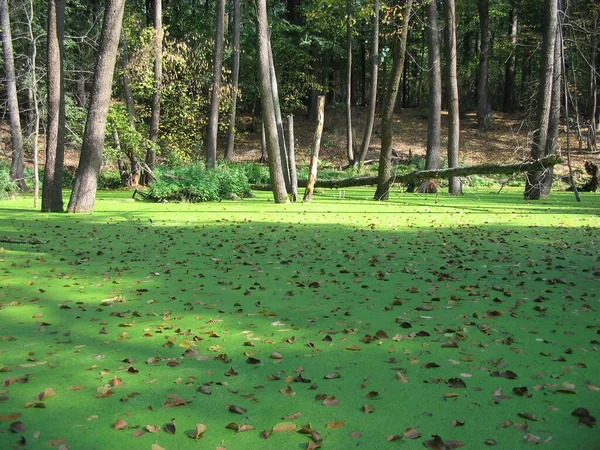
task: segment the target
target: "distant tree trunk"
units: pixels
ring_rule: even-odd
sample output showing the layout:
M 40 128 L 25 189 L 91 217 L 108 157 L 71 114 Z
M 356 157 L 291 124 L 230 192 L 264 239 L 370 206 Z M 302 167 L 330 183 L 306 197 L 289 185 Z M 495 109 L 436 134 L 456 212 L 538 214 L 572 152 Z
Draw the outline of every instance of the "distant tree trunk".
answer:
M 456 9 L 455 0 L 446 0 L 444 4 L 445 19 L 447 32 L 446 50 L 447 72 L 448 118 L 449 122 L 447 151 L 449 168 L 459 167 L 459 133 L 460 129 L 459 118 L 459 99 L 457 69 L 457 42 L 456 19 Z M 462 192 L 460 179 L 457 177 L 450 177 L 448 191 L 450 195 L 460 195 Z
M 353 11 L 352 4 L 352 0 L 346 0 L 346 53 L 347 57 L 346 74 L 346 97 L 345 101 L 346 109 L 346 150 L 348 163 L 352 164 L 354 160 L 353 135 L 352 122 L 352 15 Z
M 234 11 L 233 12 L 233 28 L 232 51 L 232 97 L 230 119 L 227 138 L 227 144 L 225 152 L 224 159 L 228 161 L 232 159 L 235 145 L 236 127 L 237 101 L 239 86 L 240 54 L 240 40 L 241 18 L 241 0 L 233 0 Z
M 592 56 L 590 60 L 590 91 L 591 105 L 589 113 L 589 124 L 590 122 L 589 133 L 590 146 L 593 150 L 597 150 L 597 135 L 600 130 L 600 126 L 598 111 L 598 104 L 597 81 L 598 77 L 597 73 L 598 37 L 598 25 L 600 21 L 600 14 L 599 12 L 593 20 L 593 31 L 591 39 Z
M 440 169 L 440 140 L 441 118 L 441 68 L 440 53 L 439 32 L 436 2 L 432 1 L 428 6 L 429 23 L 428 32 L 429 54 L 428 64 L 429 70 L 429 97 L 428 118 L 427 141 L 426 159 L 425 170 Z M 431 192 L 437 190 L 437 184 L 429 180 L 424 180 L 419 189 L 420 192 Z
M 303 202 L 307 203 L 312 201 L 313 197 L 314 189 L 317 177 L 318 162 L 321 140 L 324 122 L 324 114 L 325 96 L 318 96 L 318 103 L 317 112 L 318 110 L 317 126 L 313 140 L 313 145 L 311 150 L 311 154 L 309 170 L 309 176 L 305 191 L 303 198 Z
M 75 97 L 77 105 L 82 108 L 87 108 L 87 103 L 88 97 L 86 89 L 86 75 L 82 70 L 78 75 L 76 82 L 76 93 Z
M 313 86 L 310 92 L 309 104 L 308 113 L 308 120 L 311 122 L 315 122 L 317 119 L 317 101 L 319 94 L 318 90 Z M 320 71 L 319 69 L 320 65 L 319 56 L 320 56 L 316 45 L 313 44 L 311 48 L 311 54 L 313 62 L 312 73 L 315 83 L 320 82 Z
M 259 87 L 261 100 L 263 123 L 265 131 L 265 140 L 268 157 L 271 184 L 275 202 L 278 203 L 288 203 L 287 191 L 283 174 L 281 157 L 279 145 L 279 139 L 275 114 L 274 98 L 272 88 L 270 68 L 269 41 L 269 31 L 266 0 L 255 0 L 256 8 L 257 41 L 258 51 Z
M 99 172 L 101 167 L 107 116 L 111 95 L 112 81 L 116 60 L 125 0 L 107 0 L 99 46 L 96 61 L 95 73 L 83 140 L 81 154 L 73 189 L 68 207 L 68 212 L 73 213 L 89 212 L 93 210 Z
M 374 11 L 372 25 L 373 29 L 372 38 L 371 63 L 371 85 L 370 87 L 367 120 L 359 153 L 353 162 L 353 166 L 357 167 L 363 163 L 366 157 L 369 147 L 375 116 L 377 96 L 377 84 L 379 60 L 379 0 L 375 0 L 373 5 Z
M 219 109 L 223 59 L 224 35 L 224 26 L 225 0 L 217 0 L 216 5 L 216 30 L 215 45 L 213 63 L 213 78 L 211 99 L 211 103 L 206 142 L 206 167 L 214 168 L 215 166 L 217 151 L 217 143 L 219 119 Z
M 382 135 L 381 140 L 381 147 L 378 172 L 378 184 L 376 192 L 374 196 L 374 200 L 387 200 L 389 197 L 390 181 L 392 181 L 391 174 L 391 154 L 393 137 L 394 113 L 399 88 L 403 72 L 407 44 L 408 30 L 412 6 L 412 0 L 403 0 L 403 16 L 402 27 L 399 35 L 397 30 L 393 36 L 393 55 L 392 53 L 393 62 L 391 74 L 389 79 L 382 117 L 381 131 Z
M 490 130 L 492 125 L 492 112 L 490 103 L 489 86 L 489 62 L 491 54 L 491 31 L 489 15 L 489 0 L 478 0 L 478 4 L 480 23 L 480 39 L 479 66 L 477 88 L 477 109 L 478 127 L 482 130 Z
M 65 105 L 64 88 L 64 69 L 63 65 L 64 57 L 64 16 L 65 4 L 64 0 L 48 0 L 47 45 L 47 100 L 46 157 L 42 190 L 42 198 L 41 211 L 46 212 L 62 212 L 64 207 L 62 196 L 62 180 L 64 160 Z
M 6 86 L 8 101 L 9 117 L 11 133 L 11 146 L 12 154 L 11 158 L 10 177 L 16 181 L 21 191 L 26 190 L 26 184 L 24 178 L 23 141 L 17 93 L 17 89 L 10 21 L 9 9 L 7 0 L 0 0 L 0 26 L 2 33 L 2 39 L 4 62 L 4 69 L 6 80 Z
M 26 11 L 28 32 L 28 36 L 31 46 L 31 52 L 29 57 L 29 61 L 31 81 L 31 87 L 28 89 L 30 109 L 30 118 L 32 127 L 30 139 L 33 139 L 33 168 L 34 172 L 33 176 L 34 186 L 34 208 L 38 208 L 39 194 L 39 134 L 40 122 L 38 102 L 37 71 L 37 67 L 36 63 L 37 57 L 37 41 L 33 30 L 34 14 L 34 5 L 33 0 L 29 0 L 28 7 Z
M 554 75 L 554 61 L 555 45 L 558 22 L 558 0 L 544 0 L 544 23 L 540 71 L 540 79 L 538 91 L 538 101 L 536 122 L 537 127 L 534 131 L 531 152 L 532 159 L 541 159 L 547 147 L 548 135 L 552 102 L 552 87 Z M 527 172 L 526 185 L 524 195 L 525 199 L 533 200 L 542 198 L 544 191 L 542 183 L 545 171 Z
M 295 146 L 294 123 L 294 116 L 290 114 L 287 118 L 288 120 L 288 144 L 289 164 L 290 168 L 291 190 L 291 198 L 293 202 L 297 201 L 298 195 L 298 185 L 297 170 L 295 156 Z
M 511 52 L 505 64 L 505 80 L 503 106 L 503 112 L 512 112 L 514 109 L 514 105 L 516 65 L 516 56 L 518 32 L 518 0 L 511 0 L 512 5 L 510 17 L 510 24 L 511 24 L 509 32 L 510 38 Z
M 360 40 L 360 58 L 361 62 L 360 79 L 360 86 L 361 90 L 360 101 L 360 105 L 364 106 L 367 102 L 366 89 L 366 75 L 367 69 L 366 48 L 366 44 L 364 40 Z
M 421 45 L 420 58 L 420 64 L 416 67 L 418 68 L 417 85 L 417 93 L 416 102 L 415 106 L 420 107 L 421 103 L 423 88 L 423 78 L 424 72 L 422 68 L 424 65 L 425 60 L 424 56 L 427 37 L 426 39 L 426 35 L 427 35 L 424 31 L 422 34 Z
M 147 150 L 145 160 L 146 166 L 152 170 L 154 169 L 156 156 L 155 146 L 158 141 L 158 137 L 160 117 L 160 109 L 162 85 L 162 52 L 163 38 L 162 15 L 162 0 L 154 0 L 154 27 L 155 31 L 154 52 L 154 90 L 152 100 L 152 110 L 149 139 L 152 144 Z M 145 171 L 143 184 L 149 185 L 153 180 L 151 172 Z

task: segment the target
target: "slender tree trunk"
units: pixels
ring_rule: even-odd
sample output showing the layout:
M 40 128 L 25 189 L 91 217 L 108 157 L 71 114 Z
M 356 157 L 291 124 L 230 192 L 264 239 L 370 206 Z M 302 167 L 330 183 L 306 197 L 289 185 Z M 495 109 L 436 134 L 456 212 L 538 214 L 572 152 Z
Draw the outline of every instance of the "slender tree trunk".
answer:
M 162 86 L 162 52 L 163 38 L 162 15 L 162 0 L 154 0 L 153 4 L 155 37 L 154 46 L 154 90 L 152 100 L 152 110 L 149 139 L 152 145 L 147 149 L 145 160 L 146 166 L 152 170 L 154 169 L 156 157 L 156 153 L 155 146 L 158 142 L 158 138 L 160 118 L 160 110 Z M 151 172 L 145 172 L 143 183 L 147 185 L 151 183 L 153 179 Z
M 478 127 L 482 130 L 490 130 L 492 125 L 492 112 L 490 103 L 489 86 L 489 62 L 491 54 L 491 31 L 489 15 L 489 0 L 478 0 L 478 4 L 480 23 L 480 37 L 479 68 L 477 86 L 477 109 Z
M 298 195 L 298 183 L 296 163 L 295 156 L 295 145 L 294 122 L 294 116 L 290 114 L 287 118 L 288 120 L 288 142 L 289 164 L 290 168 L 291 190 L 291 198 L 293 202 L 297 201 Z
M 68 207 L 68 212 L 73 213 L 89 212 L 93 210 L 97 188 L 97 181 L 101 166 L 108 110 L 111 96 L 112 82 L 116 60 L 124 6 L 124 0 L 107 0 L 99 46 L 97 55 L 95 72 L 83 141 L 80 159 L 73 189 Z
M 241 0 L 233 0 L 233 5 L 234 9 L 233 14 L 233 28 L 232 51 L 232 90 L 233 88 L 230 119 L 227 140 L 227 144 L 224 157 L 225 160 L 232 160 L 235 143 L 236 127 L 237 101 L 239 86 L 240 54 L 240 40 L 241 18 Z
M 428 64 L 429 68 L 429 98 L 428 119 L 427 140 L 426 161 L 425 170 L 440 169 L 440 149 L 441 109 L 441 67 L 440 54 L 439 31 L 436 2 L 430 2 L 428 6 L 429 23 L 428 32 L 429 54 Z M 424 180 L 419 189 L 420 192 L 432 192 L 437 190 L 437 184 L 429 180 Z
M 556 35 L 558 23 L 558 0 L 544 0 L 544 24 L 540 71 L 540 79 L 538 91 L 538 101 L 536 122 L 538 126 L 534 132 L 531 153 L 532 159 L 540 159 L 544 153 L 547 146 L 548 135 L 552 101 L 552 88 L 554 73 L 554 59 Z M 527 177 L 524 198 L 531 200 L 542 198 L 543 191 L 542 186 L 542 181 L 545 173 L 541 171 L 527 172 Z
M 444 7 L 447 35 L 446 47 L 447 75 L 448 115 L 449 116 L 448 143 L 447 151 L 448 157 L 448 167 L 451 168 L 459 167 L 459 134 L 460 130 L 459 117 L 459 99 L 457 69 L 457 42 L 456 19 L 456 9 L 455 0 L 445 0 Z M 457 177 L 450 177 L 448 191 L 450 195 L 460 195 L 462 192 L 460 179 Z
M 315 122 L 317 119 L 317 101 L 319 94 L 318 90 L 313 86 L 310 92 L 308 112 L 308 120 L 311 122 Z M 312 72 L 313 78 L 315 83 L 320 83 L 320 72 L 319 68 L 321 64 L 319 60 L 320 56 L 316 45 L 313 44 L 311 48 L 311 54 L 313 62 Z
M 268 163 L 268 156 L 266 148 L 266 133 L 264 123 L 261 122 L 261 156 L 259 160 L 259 163 L 263 164 Z
M 318 162 L 321 140 L 324 123 L 324 114 L 325 96 L 319 96 L 318 101 L 318 109 L 317 127 L 314 136 L 309 169 L 309 177 L 303 198 L 303 202 L 307 203 L 312 201 L 314 192 L 314 189 L 317 177 Z
M 360 76 L 361 74 L 360 81 L 361 93 L 360 100 L 360 104 L 363 106 L 367 104 L 366 87 L 367 58 L 366 57 L 366 43 L 363 39 L 360 42 L 360 55 L 361 65 Z
M 39 194 L 39 132 L 40 122 L 38 102 L 37 71 L 36 58 L 37 60 L 37 44 L 36 37 L 33 30 L 34 12 L 34 5 L 33 0 L 29 0 L 29 7 L 27 13 L 28 36 L 31 43 L 30 66 L 31 82 L 31 86 L 29 90 L 31 98 L 30 101 L 31 116 L 33 128 L 31 137 L 33 141 L 34 185 L 34 208 L 38 208 Z
M 354 160 L 353 135 L 352 122 L 352 15 L 353 11 L 352 4 L 352 0 L 346 0 L 346 57 L 347 61 L 346 72 L 346 97 L 345 101 L 346 109 L 346 150 L 348 163 L 352 164 Z
M 64 159 L 65 107 L 63 66 L 64 56 L 64 16 L 65 4 L 64 0 L 48 0 L 47 59 L 47 112 L 48 116 L 46 130 L 46 156 L 42 194 L 42 201 L 41 210 L 45 212 L 62 212 L 64 207 L 62 196 L 62 179 Z
M 378 184 L 376 192 L 374 196 L 374 200 L 387 200 L 389 197 L 389 192 L 391 179 L 391 154 L 393 137 L 394 113 L 399 88 L 403 72 L 407 44 L 408 30 L 412 6 L 412 0 L 403 0 L 403 18 L 401 32 L 396 31 L 393 36 L 393 52 L 392 56 L 393 60 L 392 71 L 388 83 L 382 117 L 381 133 L 382 133 L 378 173 Z
M 274 99 L 271 80 L 269 47 L 269 31 L 266 0 L 255 0 L 256 8 L 257 39 L 258 53 L 259 87 L 261 100 L 263 123 L 265 134 L 265 140 L 269 163 L 269 168 L 272 188 L 274 199 L 276 203 L 286 203 L 289 201 L 283 174 L 278 132 L 275 113 Z
M 425 31 L 424 33 L 423 31 L 421 40 L 420 63 L 418 66 L 418 75 L 416 105 L 414 106 L 420 107 L 421 103 L 423 87 L 423 76 L 424 72 L 422 68 L 426 62 L 424 57 L 426 41 L 427 40 Z
M 372 25 L 373 29 L 372 38 L 371 63 L 371 83 L 369 95 L 369 101 L 366 125 L 358 157 L 356 157 L 352 166 L 357 167 L 363 163 L 366 157 L 369 147 L 374 123 L 377 97 L 377 86 L 379 59 L 379 0 L 375 0 L 373 5 L 374 11 Z
M 215 46 L 213 62 L 213 77 L 210 112 L 208 126 L 208 130 L 206 142 L 206 167 L 214 168 L 215 166 L 217 151 L 217 143 L 219 119 L 220 94 L 223 62 L 224 28 L 225 0 L 217 0 L 216 5 L 216 31 Z
M 8 101 L 9 117 L 11 133 L 11 149 L 12 151 L 10 173 L 11 179 L 16 180 L 20 190 L 23 191 L 27 188 L 24 178 L 23 141 L 17 93 L 17 89 L 13 50 L 10 21 L 10 15 L 7 0 L 0 0 L 0 26 L 2 34 L 2 39 L 4 62 L 4 68 L 6 80 L 6 86 Z
M 516 59 L 516 55 L 518 32 L 518 0 L 511 0 L 512 5 L 510 17 L 510 27 L 509 31 L 511 48 L 510 48 L 511 52 L 505 64 L 505 80 L 503 106 L 503 112 L 511 112 L 514 110 L 515 94 Z
M 590 125 L 589 129 L 590 141 L 590 146 L 592 150 L 597 150 L 597 134 L 599 131 L 599 118 L 597 113 L 598 107 L 597 78 L 598 79 L 596 62 L 598 51 L 597 47 L 598 45 L 598 25 L 600 21 L 600 12 L 593 20 L 593 32 L 591 38 L 592 55 L 590 62 L 590 91 L 591 105 L 589 113 L 589 121 Z

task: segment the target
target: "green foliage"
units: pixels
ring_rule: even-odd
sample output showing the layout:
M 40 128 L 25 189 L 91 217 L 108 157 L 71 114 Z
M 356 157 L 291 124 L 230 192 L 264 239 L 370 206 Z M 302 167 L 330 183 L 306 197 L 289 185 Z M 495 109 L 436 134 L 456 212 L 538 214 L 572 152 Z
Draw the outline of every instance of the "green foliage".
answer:
M 98 189 L 103 190 L 114 190 L 119 189 L 123 186 L 120 175 L 118 171 L 105 171 L 100 173 L 98 180 Z
M 200 202 L 220 201 L 226 199 L 246 198 L 252 196 L 248 179 L 243 168 L 232 165 L 220 165 L 215 169 L 206 169 L 203 164 L 198 163 L 171 169 L 157 168 L 155 172 L 155 180 L 150 189 L 148 197 L 158 202 L 171 201 L 183 201 L 195 203 Z
M 11 199 L 16 197 L 18 191 L 18 187 L 16 182 L 11 179 L 10 174 L 10 170 L 8 166 L 0 166 L 0 200 Z

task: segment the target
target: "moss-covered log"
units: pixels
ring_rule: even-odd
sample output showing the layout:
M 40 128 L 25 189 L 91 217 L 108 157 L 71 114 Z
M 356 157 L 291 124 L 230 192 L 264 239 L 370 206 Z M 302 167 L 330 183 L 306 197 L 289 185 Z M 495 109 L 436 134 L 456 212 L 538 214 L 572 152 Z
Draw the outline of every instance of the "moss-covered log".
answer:
M 400 175 L 393 175 L 391 185 L 407 184 L 427 179 L 445 179 L 452 176 L 461 177 L 472 175 L 511 174 L 530 171 L 543 171 L 544 169 L 555 165 L 561 163 L 561 158 L 555 155 L 550 156 L 534 161 L 506 165 L 498 164 L 487 164 L 464 167 L 416 171 Z M 333 188 L 338 189 L 342 188 L 377 185 L 377 176 L 370 176 L 368 177 L 358 177 L 335 180 L 317 180 L 315 186 L 319 188 Z M 270 190 L 270 185 L 253 185 L 251 189 L 260 190 Z M 298 180 L 298 187 L 305 187 L 308 180 Z

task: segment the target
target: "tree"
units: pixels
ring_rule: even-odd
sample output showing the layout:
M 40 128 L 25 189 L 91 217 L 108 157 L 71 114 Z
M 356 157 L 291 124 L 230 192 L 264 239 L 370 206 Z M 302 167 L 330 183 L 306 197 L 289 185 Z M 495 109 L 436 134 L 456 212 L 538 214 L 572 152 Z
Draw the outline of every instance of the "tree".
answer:
M 158 141 L 158 136 L 160 120 L 160 114 L 162 83 L 162 61 L 163 57 L 162 53 L 163 39 L 162 14 L 162 0 L 154 0 L 154 27 L 155 31 L 154 50 L 154 87 L 151 110 L 152 111 L 149 137 L 151 144 L 147 150 L 145 161 L 147 167 L 151 170 L 154 168 L 156 156 L 156 145 Z M 150 172 L 146 172 L 144 176 L 144 184 L 149 184 L 152 180 L 152 176 Z
M 541 60 L 536 123 L 537 127 L 534 131 L 531 152 L 532 159 L 538 159 L 544 154 L 548 147 L 548 137 L 552 100 L 553 85 L 555 62 L 554 64 L 555 46 L 558 24 L 558 0 L 544 0 L 544 18 Z M 546 191 L 542 183 L 546 171 L 527 172 L 525 191 L 524 195 L 525 199 L 533 200 L 542 198 Z
M 89 212 L 93 210 L 99 172 L 101 167 L 108 109 L 111 97 L 112 81 L 116 60 L 125 0 L 107 0 L 97 57 L 93 84 L 83 140 L 81 154 L 73 189 L 68 207 L 68 212 L 73 213 Z
M 353 135 L 352 124 L 352 43 L 352 0 L 346 0 L 346 57 L 347 61 L 346 70 L 346 96 L 345 100 L 346 110 L 346 151 L 349 164 L 352 164 L 354 160 Z
M 364 162 L 368 151 L 374 122 L 377 97 L 377 86 L 379 59 L 379 0 L 373 0 L 372 40 L 371 61 L 371 82 L 368 105 L 367 121 L 359 153 L 355 158 L 353 166 L 357 167 Z
M 206 143 L 206 166 L 214 169 L 216 160 L 219 117 L 219 112 L 221 83 L 223 60 L 224 32 L 225 0 L 217 0 L 216 5 L 216 29 L 215 46 L 213 60 L 213 80 L 211 92 L 211 102 Z
M 26 186 L 24 178 L 23 141 L 17 93 L 17 85 L 14 61 L 9 9 L 7 0 L 0 0 L 0 26 L 2 30 L 2 40 L 4 60 L 4 66 L 6 77 L 6 85 L 8 101 L 9 117 L 11 133 L 11 149 L 12 151 L 10 173 L 11 178 L 17 182 L 20 190 L 25 190 Z
M 511 0 L 510 26 L 509 30 L 510 40 L 510 54 L 505 63 L 505 80 L 503 106 L 503 112 L 510 112 L 514 111 L 515 91 L 516 58 L 518 31 L 518 27 L 519 9 L 518 0 Z
M 490 130 L 492 122 L 492 112 L 490 103 L 489 84 L 489 64 L 491 53 L 491 31 L 489 15 L 489 0 L 478 0 L 478 6 L 480 22 L 480 41 L 479 64 L 477 87 L 477 109 L 478 127 L 482 130 Z
M 393 135 L 393 126 L 394 112 L 399 88 L 403 73 L 407 42 L 409 24 L 412 7 L 412 0 L 404 0 L 402 13 L 403 15 L 402 25 L 400 33 L 396 31 L 393 36 L 393 61 L 392 72 L 388 82 L 387 92 L 383 109 L 381 131 L 382 136 L 381 141 L 381 147 L 378 172 L 378 184 L 376 192 L 374 196 L 375 200 L 387 200 L 389 196 L 390 183 L 392 182 L 391 173 L 391 155 Z
M 448 156 L 448 167 L 451 168 L 459 167 L 459 134 L 460 130 L 459 117 L 459 99 L 457 69 L 457 52 L 456 9 L 455 0 L 445 0 L 444 7 L 447 35 L 447 40 L 445 48 L 446 52 L 447 74 L 448 119 L 449 121 L 447 154 Z M 450 177 L 448 191 L 450 195 L 457 195 L 461 194 L 461 183 L 459 178 L 455 177 Z
M 64 77 L 64 17 L 65 5 L 64 0 L 48 0 L 47 47 L 47 116 L 46 139 L 46 159 L 42 192 L 42 201 L 41 210 L 45 212 L 62 212 L 64 208 L 62 196 L 62 179 L 64 160 L 65 106 Z
M 429 70 L 429 97 L 426 159 L 425 170 L 440 169 L 440 140 L 441 118 L 441 69 L 440 54 L 439 31 L 437 12 L 437 6 L 435 1 L 431 1 L 428 6 L 429 25 L 428 30 L 428 36 L 429 54 L 428 58 Z M 437 190 L 437 186 L 429 180 L 424 180 L 419 188 L 420 192 L 428 192 Z
M 256 10 L 257 42 L 258 53 L 259 87 L 262 111 L 263 124 L 265 131 L 265 140 L 268 157 L 270 175 L 273 194 L 276 203 L 285 203 L 289 201 L 283 174 L 278 132 L 275 114 L 275 109 L 271 77 L 269 47 L 269 42 L 270 38 L 269 33 L 266 0 L 255 0 Z
M 233 156 L 236 130 L 235 131 L 237 108 L 237 102 L 239 87 L 240 55 L 240 40 L 241 18 L 241 0 L 233 0 L 233 28 L 232 51 L 232 94 L 230 120 L 227 138 L 227 144 L 224 156 L 224 160 L 231 160 Z

